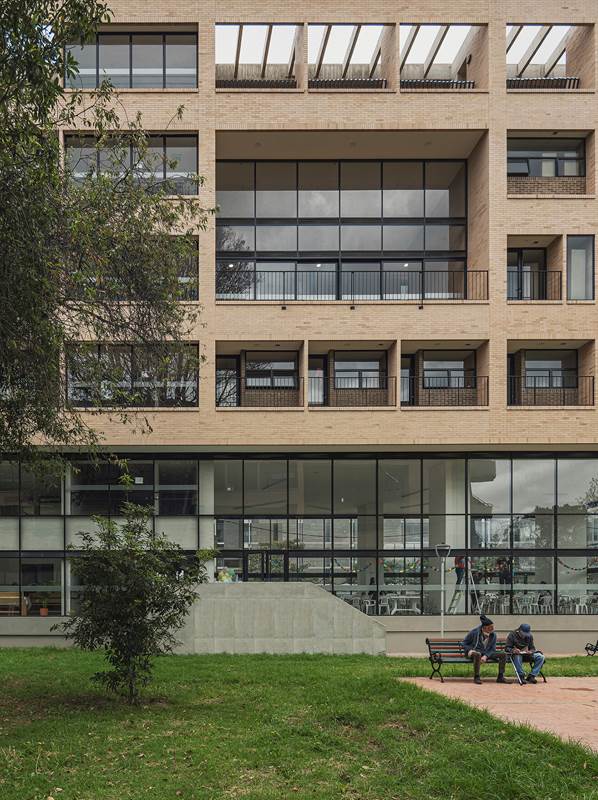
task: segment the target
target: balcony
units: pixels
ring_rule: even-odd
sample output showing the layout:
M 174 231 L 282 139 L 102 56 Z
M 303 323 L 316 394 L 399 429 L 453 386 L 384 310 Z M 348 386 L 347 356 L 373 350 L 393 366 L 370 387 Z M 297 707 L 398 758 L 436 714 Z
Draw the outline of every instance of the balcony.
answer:
M 400 28 L 400 87 L 402 91 L 427 90 L 459 90 L 486 89 L 488 68 L 487 57 L 487 27 L 480 25 L 447 24 L 443 25 L 427 24 L 402 24 Z
M 275 24 L 219 24 L 215 25 L 215 67 L 216 89 L 297 89 L 297 69 L 303 38 L 303 26 Z
M 548 90 L 567 91 L 593 88 L 594 55 L 593 34 L 593 25 L 512 24 L 506 27 L 506 65 L 507 71 L 506 86 L 507 90 Z
M 294 269 L 276 270 L 253 268 L 253 264 L 232 262 L 218 264 L 216 280 L 216 300 L 269 301 L 347 301 L 351 303 L 361 301 L 461 301 L 470 300 L 484 301 L 488 299 L 488 270 L 381 270 L 379 265 L 370 265 L 376 269 L 362 270 L 339 270 L 335 264 L 319 265 L 318 269 L 310 269 L 308 264 L 297 263 Z
M 476 375 L 473 371 L 465 371 L 457 375 L 440 374 L 439 372 L 426 372 L 423 377 L 401 376 L 401 406 L 425 407 L 488 406 L 488 377 Z
M 537 374 L 529 373 L 524 376 L 517 376 L 509 375 L 508 380 L 508 406 L 594 406 L 594 376 L 579 376 L 575 371 L 559 370 L 554 372 L 548 371 L 544 374 Z
M 570 133 L 564 135 L 554 131 L 552 138 L 508 135 L 507 144 L 507 191 L 508 195 L 531 194 L 583 194 L 587 193 L 586 172 L 586 149 L 590 150 L 588 157 L 592 158 L 593 138 L 578 137 L 572 138 Z
M 562 272 L 558 270 L 539 270 L 527 271 L 507 270 L 507 299 L 511 301 L 560 301 L 562 297 Z
M 321 377 L 310 376 L 308 384 L 308 403 L 310 407 L 393 407 L 396 403 L 396 377 L 382 374 L 371 376 L 358 374 L 349 376 Z
M 374 24 L 309 24 L 307 29 L 308 43 L 308 90 L 352 89 L 363 90 L 381 90 L 394 88 L 392 64 L 394 59 L 395 39 L 395 26 Z
M 283 382 L 278 382 L 269 378 L 242 378 L 227 376 L 224 380 L 219 376 L 216 386 L 216 406 L 220 408 L 242 407 L 253 408 L 265 407 L 270 408 L 285 407 L 290 408 L 303 406 L 303 379 L 296 376 L 287 379 Z

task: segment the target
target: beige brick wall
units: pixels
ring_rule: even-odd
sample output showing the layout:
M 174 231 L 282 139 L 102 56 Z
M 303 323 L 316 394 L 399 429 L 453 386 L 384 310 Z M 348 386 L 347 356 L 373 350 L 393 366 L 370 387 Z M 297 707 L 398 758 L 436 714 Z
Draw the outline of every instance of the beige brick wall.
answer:
M 593 195 L 595 184 L 594 132 L 598 123 L 598 105 L 595 94 L 596 38 L 593 27 L 584 28 L 584 62 L 578 66 L 585 91 L 506 92 L 505 84 L 505 25 L 512 22 L 598 25 L 598 6 L 585 0 L 504 2 L 497 0 L 456 0 L 450 4 L 436 0 L 366 0 L 323 3 L 308 0 L 293 9 L 272 0 L 251 4 L 237 0 L 219 2 L 112 0 L 115 22 L 132 26 L 139 24 L 191 24 L 199 28 L 199 89 L 189 92 L 123 91 L 120 98 L 130 117 L 140 110 L 147 129 L 197 131 L 199 138 L 200 171 L 207 179 L 200 201 L 213 205 L 216 148 L 224 133 L 332 131 L 352 133 L 366 130 L 379 136 L 412 131 L 424 158 L 426 133 L 477 137 L 469 155 L 469 263 L 472 268 L 489 269 L 489 302 L 450 303 L 354 303 L 287 303 L 216 303 L 214 299 L 214 225 L 200 235 L 200 286 L 203 326 L 193 333 L 202 343 L 206 359 L 201 378 L 199 409 L 148 412 L 153 431 L 142 436 L 103 415 L 100 424 L 107 446 L 213 450 L 378 449 L 597 448 L 598 414 L 597 408 L 506 408 L 506 364 L 507 340 L 596 340 L 598 320 L 594 303 L 506 303 L 506 252 L 508 235 L 557 235 L 598 233 L 598 202 Z M 310 342 L 391 342 L 396 355 L 403 340 L 485 342 L 484 371 L 489 377 L 489 407 L 467 410 L 387 407 L 378 409 L 216 410 L 214 403 L 214 361 L 216 341 L 263 342 L 285 339 L 303 343 L 304 364 Z M 214 23 L 223 22 L 370 22 L 394 24 L 421 22 L 477 23 L 484 26 L 476 54 L 478 90 L 470 92 L 402 92 L 398 90 L 397 27 L 385 46 L 385 66 L 391 72 L 390 91 L 357 92 L 321 91 L 214 91 Z M 507 130 L 550 133 L 554 130 L 590 133 L 587 166 L 587 195 L 556 198 L 541 195 L 512 197 L 506 174 Z M 186 106 L 182 121 L 171 121 L 179 104 Z M 253 151 L 253 158 L 273 157 L 269 148 Z M 360 143 L 349 157 L 365 157 Z

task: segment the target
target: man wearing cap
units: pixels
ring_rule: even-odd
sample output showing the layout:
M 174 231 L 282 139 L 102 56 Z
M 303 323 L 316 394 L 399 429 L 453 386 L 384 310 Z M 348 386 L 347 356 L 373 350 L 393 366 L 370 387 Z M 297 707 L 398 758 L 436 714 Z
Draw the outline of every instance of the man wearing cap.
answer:
M 530 624 L 522 623 L 518 629 L 509 633 L 506 640 L 505 651 L 511 655 L 515 668 L 521 680 L 533 684 L 537 684 L 537 677 L 540 672 L 545 661 L 545 657 L 541 652 L 536 650 Z M 524 659 L 532 664 L 532 668 L 530 674 L 526 676 L 523 667 L 523 661 Z
M 496 651 L 497 638 L 492 620 L 482 614 L 480 618 L 481 624 L 469 632 L 461 644 L 466 657 L 472 660 L 474 668 L 474 683 L 481 684 L 480 671 L 480 663 L 489 661 L 498 662 L 498 683 L 507 683 L 504 676 L 506 660 L 506 653 Z

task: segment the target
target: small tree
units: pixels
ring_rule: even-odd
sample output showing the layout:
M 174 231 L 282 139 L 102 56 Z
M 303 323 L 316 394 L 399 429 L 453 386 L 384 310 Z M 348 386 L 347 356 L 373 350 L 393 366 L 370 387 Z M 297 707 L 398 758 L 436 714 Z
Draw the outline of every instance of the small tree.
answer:
M 125 522 L 121 524 L 99 517 L 95 518 L 99 529 L 94 533 L 81 533 L 80 555 L 71 560 L 72 571 L 83 587 L 83 597 L 79 611 L 73 618 L 58 626 L 77 647 L 92 651 L 103 649 L 111 670 L 94 674 L 93 679 L 115 692 L 123 693 L 131 705 L 138 702 L 141 689 L 151 681 L 154 656 L 171 652 L 178 643 L 174 633 L 184 625 L 185 616 L 198 596 L 197 586 L 207 580 L 206 561 L 214 555 L 211 551 L 200 551 L 190 560 L 178 545 L 151 531 L 151 510 L 127 502 L 123 506 Z

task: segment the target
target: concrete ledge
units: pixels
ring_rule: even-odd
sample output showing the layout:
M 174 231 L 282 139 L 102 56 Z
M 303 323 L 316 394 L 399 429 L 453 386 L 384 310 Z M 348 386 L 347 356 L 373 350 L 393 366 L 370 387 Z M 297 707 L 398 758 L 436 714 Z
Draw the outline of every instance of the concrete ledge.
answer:
M 533 629 L 536 646 L 545 651 L 547 655 L 585 655 L 584 647 L 586 643 L 598 641 L 598 615 L 541 615 L 524 617 L 491 614 L 497 632 L 503 635 L 516 628 L 523 621 L 529 622 Z M 382 617 L 375 618 L 384 625 L 386 632 L 386 651 L 388 655 L 414 655 L 427 656 L 426 637 L 440 636 L 440 620 L 438 616 L 400 616 Z M 449 637 L 463 636 L 467 631 L 479 624 L 479 616 L 475 615 L 461 616 L 455 615 L 445 617 L 445 635 Z

